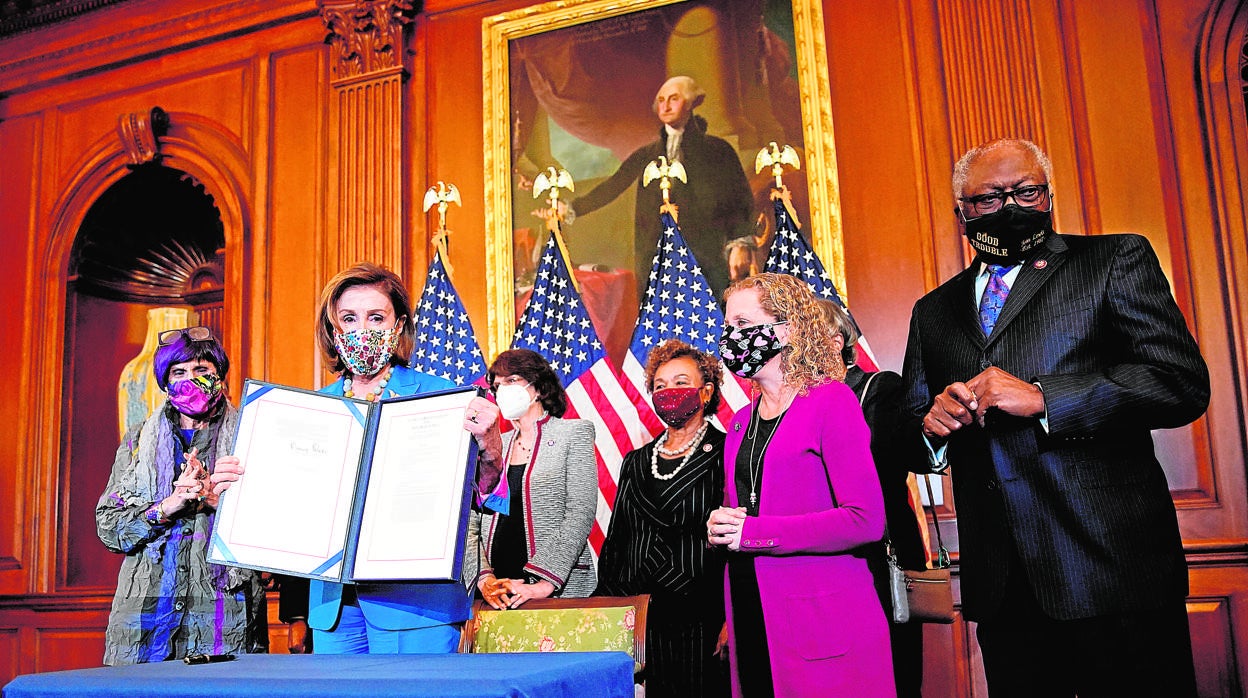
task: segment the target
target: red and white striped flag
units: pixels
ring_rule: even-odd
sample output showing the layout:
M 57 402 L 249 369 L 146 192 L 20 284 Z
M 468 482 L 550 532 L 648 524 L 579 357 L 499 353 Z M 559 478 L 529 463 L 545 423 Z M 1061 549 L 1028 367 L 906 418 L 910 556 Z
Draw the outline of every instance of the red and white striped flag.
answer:
M 609 525 L 611 509 L 615 500 L 620 465 L 624 455 L 648 442 L 662 425 L 645 398 L 612 366 L 573 280 L 556 233 L 552 233 L 547 242 L 536 275 L 536 283 L 512 341 L 512 348 L 531 349 L 550 361 L 569 397 L 569 410 L 566 416 L 587 419 L 594 423 L 596 432 L 595 453 L 598 467 L 599 495 L 595 524 L 589 538 L 595 552 L 600 549 Z

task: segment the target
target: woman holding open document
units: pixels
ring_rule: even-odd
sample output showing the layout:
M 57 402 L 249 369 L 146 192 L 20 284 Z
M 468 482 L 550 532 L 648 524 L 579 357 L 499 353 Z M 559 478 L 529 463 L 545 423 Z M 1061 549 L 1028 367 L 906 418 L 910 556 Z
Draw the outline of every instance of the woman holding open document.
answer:
M 314 651 L 326 654 L 394 654 L 455 652 L 461 624 L 470 617 L 471 597 L 458 581 L 342 584 L 286 578 L 282 593 L 282 620 L 294 623 L 304 620 L 312 628 Z M 414 345 L 410 296 L 397 274 L 372 263 L 360 263 L 334 276 L 321 293 L 316 336 L 327 365 L 341 377 L 319 392 L 368 400 L 421 394 L 455 387 L 453 383 L 406 367 Z M 467 411 L 463 426 L 477 438 L 483 463 L 498 462 L 501 443 L 489 400 L 475 398 Z M 223 490 L 242 473 L 243 465 L 233 456 L 218 462 L 217 491 Z

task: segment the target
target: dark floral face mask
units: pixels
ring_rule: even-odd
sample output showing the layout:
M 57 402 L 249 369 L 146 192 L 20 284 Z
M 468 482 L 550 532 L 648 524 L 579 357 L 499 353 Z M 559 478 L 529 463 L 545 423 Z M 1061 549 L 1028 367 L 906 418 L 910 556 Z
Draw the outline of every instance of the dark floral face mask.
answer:
M 720 356 L 726 367 L 735 374 L 743 378 L 749 378 L 755 375 L 764 365 L 781 351 L 784 345 L 777 337 L 773 328 L 778 325 L 786 324 L 787 320 L 772 323 L 741 327 L 727 327 L 719 341 Z

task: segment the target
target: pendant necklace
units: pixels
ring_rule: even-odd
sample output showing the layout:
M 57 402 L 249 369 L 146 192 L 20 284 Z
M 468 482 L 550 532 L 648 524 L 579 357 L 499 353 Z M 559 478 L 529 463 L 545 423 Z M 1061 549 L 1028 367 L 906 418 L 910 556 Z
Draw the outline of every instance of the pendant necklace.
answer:
M 702 426 L 698 430 L 685 448 L 677 451 L 669 451 L 663 447 L 667 440 L 669 432 L 665 431 L 659 438 L 652 453 L 651 462 L 651 473 L 658 480 L 665 481 L 673 479 L 688 463 L 696 451 L 709 426 L 709 421 L 704 421 Z M 688 451 L 677 467 L 670 474 L 662 475 L 658 469 L 658 458 L 660 451 L 666 455 L 677 455 L 681 450 Z
M 524 433 L 522 428 L 520 428 L 518 419 L 512 423 L 516 425 L 516 436 L 508 445 L 506 461 L 511 465 L 511 455 L 513 451 L 518 451 L 520 456 L 524 458 L 524 463 L 530 463 L 539 435 L 539 431 L 535 423 L 532 444 L 527 446 L 521 443 Z M 542 416 L 537 421 L 539 422 L 547 417 L 547 413 L 543 411 Z
M 763 419 L 759 413 L 762 400 L 761 396 L 751 415 L 751 421 L 747 431 L 747 435 L 751 442 L 750 455 L 747 464 L 749 468 L 751 490 L 749 497 L 750 508 L 757 512 L 758 496 L 758 479 L 761 473 L 761 464 L 771 441 L 779 427 L 782 420 L 796 395 L 796 390 L 775 418 L 776 422 L 766 440 L 757 460 L 755 460 L 755 448 L 757 444 L 758 426 Z

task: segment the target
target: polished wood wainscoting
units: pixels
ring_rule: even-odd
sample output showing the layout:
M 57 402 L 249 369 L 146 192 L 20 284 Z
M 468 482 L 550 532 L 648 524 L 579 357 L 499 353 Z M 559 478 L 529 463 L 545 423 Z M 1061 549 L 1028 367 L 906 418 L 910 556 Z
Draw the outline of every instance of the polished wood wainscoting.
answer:
M 96 667 L 100 666 L 104 651 L 104 636 L 112 599 L 112 594 L 66 595 L 32 597 L 12 596 L 0 599 L 0 686 L 20 674 Z M 268 597 L 269 640 L 271 653 L 287 653 L 287 627 L 278 620 L 278 596 L 274 594 Z
M 464 198 L 452 221 L 454 281 L 483 343 L 493 312 L 483 136 L 487 115 L 482 59 L 484 19 L 535 4 L 528 0 L 147 0 L 100 4 L 78 16 L 0 37 L 0 246 L 9 262 L 0 278 L 1 384 L 9 390 L 0 412 L 0 682 L 18 673 L 97 665 L 118 558 L 98 544 L 90 520 L 116 445 L 115 374 L 141 345 L 143 308 L 111 306 L 78 294 L 74 243 L 93 204 L 142 162 L 183 173 L 220 214 L 222 295 L 212 309 L 232 361 L 229 382 L 235 396 L 246 377 L 314 389 L 328 379 L 315 350 L 312 319 L 323 282 L 361 255 L 400 269 L 414 293 L 422 288 L 432 249 L 417 201 L 438 180 L 454 181 Z M 900 368 L 913 301 L 962 269 L 970 259 L 951 214 L 950 171 L 963 149 L 989 137 L 1013 135 L 1034 139 L 1053 156 L 1056 228 L 1065 233 L 1137 232 L 1149 237 L 1210 367 L 1214 390 L 1207 414 L 1188 428 L 1156 433 L 1156 444 L 1174 495 L 1190 567 L 1189 611 L 1202 696 L 1238 696 L 1248 688 L 1248 424 L 1248 205 L 1248 1 L 1235 0 L 802 0 L 802 9 L 821 9 L 831 122 L 835 124 L 835 159 L 846 295 L 882 366 Z M 960 622 L 926 629 L 926 685 L 931 696 L 985 696 L 973 626 Z M 956 505 L 947 485 L 941 515 L 946 540 L 956 553 Z M 168 116 L 168 130 L 144 132 L 143 118 L 158 107 Z M 99 425 L 100 445 L 76 440 L 72 425 Z M 272 648 L 286 644 L 270 608 Z M 92 400 L 72 398 L 94 379 Z

